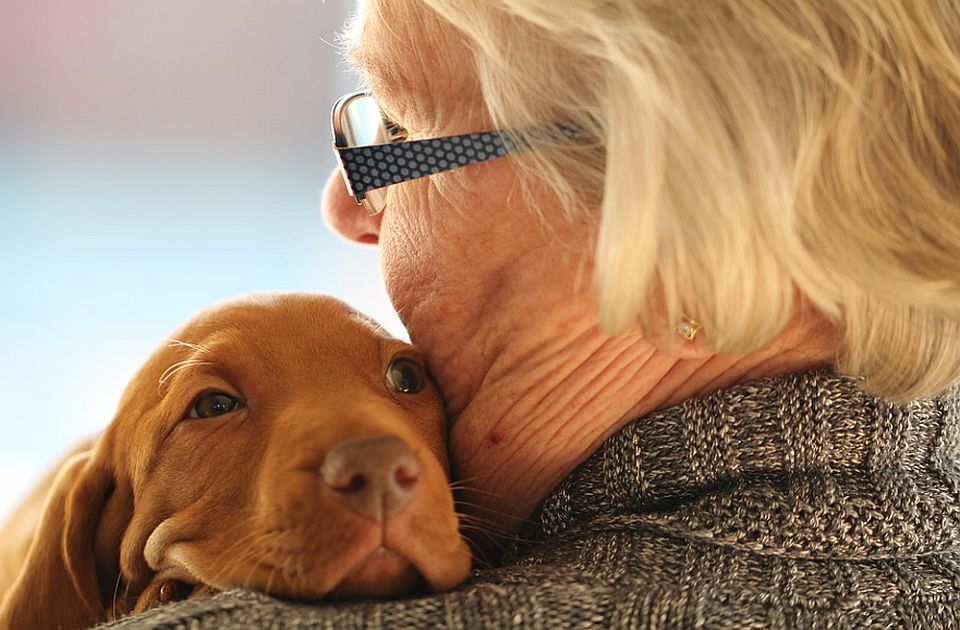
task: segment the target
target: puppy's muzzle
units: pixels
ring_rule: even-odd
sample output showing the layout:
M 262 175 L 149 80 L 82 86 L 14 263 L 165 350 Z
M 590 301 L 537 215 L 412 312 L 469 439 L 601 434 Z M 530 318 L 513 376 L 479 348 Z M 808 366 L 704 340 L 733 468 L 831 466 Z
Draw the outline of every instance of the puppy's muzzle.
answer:
M 420 463 L 415 455 L 401 439 L 393 436 L 351 439 L 339 442 L 328 451 L 320 468 L 320 479 L 339 496 L 345 505 L 359 515 L 381 523 L 405 507 L 416 494 L 420 484 Z

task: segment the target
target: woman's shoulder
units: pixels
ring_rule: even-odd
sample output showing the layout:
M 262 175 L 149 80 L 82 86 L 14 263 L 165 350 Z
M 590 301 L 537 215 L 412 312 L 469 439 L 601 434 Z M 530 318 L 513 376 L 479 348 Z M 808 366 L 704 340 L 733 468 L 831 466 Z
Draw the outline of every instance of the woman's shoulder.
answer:
M 822 561 L 764 555 L 676 537 L 636 523 L 603 521 L 579 530 L 570 531 L 510 566 L 476 572 L 465 585 L 453 592 L 395 601 L 344 602 L 315 605 L 290 603 L 251 591 L 235 590 L 204 599 L 184 601 L 102 627 L 107 628 L 193 627 L 198 628 L 320 627 L 411 628 L 549 627 L 791 627 L 834 622 L 859 627 L 904 623 L 929 628 L 960 621 L 960 589 L 955 581 L 960 572 L 960 554 L 906 560 L 864 561 Z

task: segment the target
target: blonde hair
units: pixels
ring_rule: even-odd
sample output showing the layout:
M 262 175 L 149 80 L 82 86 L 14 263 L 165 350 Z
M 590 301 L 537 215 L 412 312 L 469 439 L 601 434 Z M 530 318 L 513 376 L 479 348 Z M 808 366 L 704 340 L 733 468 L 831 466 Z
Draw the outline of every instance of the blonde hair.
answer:
M 520 164 L 550 186 L 573 215 L 584 211 L 596 221 L 598 240 L 594 281 L 602 325 L 612 332 L 640 324 L 648 332 L 688 314 L 703 324 L 709 345 L 716 351 L 749 351 L 763 345 L 781 331 L 803 300 L 837 323 L 842 337 L 838 369 L 865 377 L 865 388 L 897 401 L 943 391 L 960 375 L 960 4 L 925 0 L 421 0 L 460 31 L 472 52 L 484 99 L 494 125 L 521 130 L 554 120 L 582 126 L 596 141 L 526 154 Z

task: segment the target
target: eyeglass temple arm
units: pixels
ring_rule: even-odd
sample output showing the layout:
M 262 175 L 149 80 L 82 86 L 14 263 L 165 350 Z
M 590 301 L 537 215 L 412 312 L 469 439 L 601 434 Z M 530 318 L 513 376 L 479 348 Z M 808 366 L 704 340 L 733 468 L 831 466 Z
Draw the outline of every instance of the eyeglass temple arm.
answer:
M 360 203 L 368 192 L 390 185 L 400 183 L 486 161 L 524 150 L 509 132 L 492 131 L 430 139 L 351 147 L 334 146 L 339 166 L 345 177 L 349 193 Z

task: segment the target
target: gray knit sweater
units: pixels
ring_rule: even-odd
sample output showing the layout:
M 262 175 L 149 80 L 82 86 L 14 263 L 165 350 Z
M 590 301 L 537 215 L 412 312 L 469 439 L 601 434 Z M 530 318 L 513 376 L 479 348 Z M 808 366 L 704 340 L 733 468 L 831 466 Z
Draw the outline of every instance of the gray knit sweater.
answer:
M 896 407 L 860 392 L 853 380 L 822 370 L 747 383 L 640 418 L 613 436 L 548 497 L 513 553 L 500 568 L 478 572 L 456 592 L 407 600 L 314 606 L 290 603 L 240 590 L 160 608 L 108 627 L 273 628 L 315 626 L 333 628 L 374 627 L 783 628 L 960 628 L 960 390 Z

